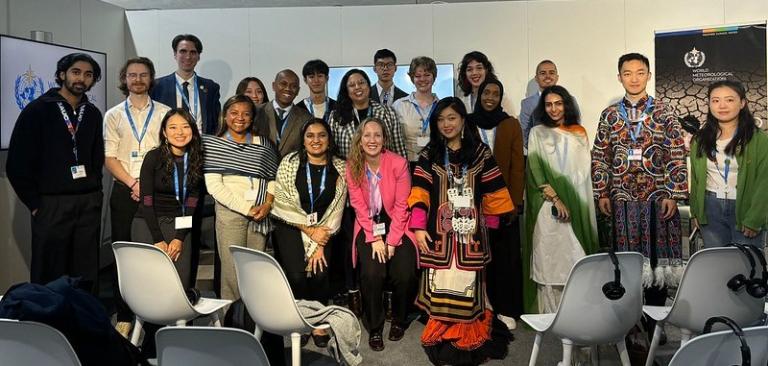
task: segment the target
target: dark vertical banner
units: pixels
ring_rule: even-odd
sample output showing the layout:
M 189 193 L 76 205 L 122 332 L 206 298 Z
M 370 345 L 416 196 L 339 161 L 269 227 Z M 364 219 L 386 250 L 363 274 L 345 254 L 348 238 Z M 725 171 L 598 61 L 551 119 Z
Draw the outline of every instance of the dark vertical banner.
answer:
M 655 37 L 655 63 L 656 97 L 670 104 L 682 115 L 693 115 L 703 122 L 708 111 L 707 86 L 713 82 L 727 79 L 741 81 L 746 86 L 749 107 L 763 129 L 768 129 L 768 107 L 766 69 L 766 23 L 751 24 L 665 32 L 656 32 Z

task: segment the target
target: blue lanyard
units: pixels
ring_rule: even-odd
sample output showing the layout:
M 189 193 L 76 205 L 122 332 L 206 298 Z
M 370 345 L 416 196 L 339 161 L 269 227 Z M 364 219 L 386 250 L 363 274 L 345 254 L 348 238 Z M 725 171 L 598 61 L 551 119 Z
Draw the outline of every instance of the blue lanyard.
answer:
M 188 152 L 185 152 L 183 159 L 183 170 L 184 178 L 181 191 L 181 193 L 179 189 L 179 173 L 177 164 L 174 161 L 174 187 L 176 200 L 180 203 L 182 211 L 182 216 L 186 215 L 185 214 L 185 206 L 184 201 L 186 200 L 187 192 L 187 174 Z
M 491 143 L 488 141 L 490 140 L 486 133 L 486 130 L 482 128 L 478 127 L 481 133 L 481 138 L 485 144 L 489 146 L 490 147 L 492 147 Z M 492 128 L 492 129 L 495 133 L 496 128 L 497 127 Z M 494 143 L 496 136 L 494 132 L 494 134 Z
M 310 166 L 308 162 L 306 164 L 306 174 L 309 196 L 310 194 L 310 213 L 314 213 L 314 206 L 315 200 L 313 191 L 312 186 L 312 181 L 310 171 Z M 318 199 L 322 194 L 325 189 L 325 185 L 327 173 L 327 166 L 324 166 L 323 168 L 321 180 L 318 195 Z
M 626 122 L 629 129 L 630 137 L 635 144 L 637 143 L 637 139 L 642 129 L 644 121 L 647 115 L 647 113 L 653 109 L 653 97 L 649 96 L 648 95 L 643 112 L 639 118 L 630 118 L 625 104 L 623 100 L 618 103 L 619 114 L 620 118 Z M 629 123 L 630 122 L 638 121 L 638 125 L 633 130 Z
M 723 179 L 724 182 L 727 186 L 728 182 L 728 178 L 730 170 L 731 161 L 732 157 L 725 154 L 726 158 L 724 161 L 724 170 L 725 171 L 721 172 L 717 159 L 716 155 L 717 151 L 715 150 L 714 154 L 715 156 L 715 160 L 714 162 L 717 170 L 719 174 Z
M 57 102 L 59 108 L 65 123 L 67 127 L 67 129 L 71 136 L 73 147 L 72 151 L 75 159 L 76 163 L 79 163 L 76 136 L 77 131 L 82 123 L 83 118 L 85 109 L 85 104 L 81 105 L 77 116 L 78 120 L 77 126 L 73 126 L 70 119 L 68 114 L 62 102 Z
M 424 116 L 418 104 L 418 103 L 411 101 L 411 102 L 419 115 L 422 119 L 422 124 L 421 131 L 422 135 L 425 135 L 428 127 L 429 127 L 429 123 L 431 116 L 432 113 L 437 103 L 437 101 L 433 101 L 431 105 L 427 115 L 426 118 Z
M 328 117 L 330 114 L 329 98 L 327 97 L 326 96 L 324 104 L 325 106 L 325 110 L 322 119 L 327 122 L 328 121 Z M 308 108 L 312 117 L 315 117 L 313 103 L 310 97 L 309 97 L 305 99 L 305 104 Z
M 448 154 L 449 154 L 447 146 L 446 146 L 445 150 L 444 161 L 444 166 L 448 176 L 449 184 L 449 185 L 453 184 L 453 174 L 450 165 Z M 463 164 L 461 170 L 462 168 L 462 177 L 466 179 L 467 173 L 467 164 Z
M 289 116 L 289 111 L 284 110 L 285 116 L 281 119 L 281 127 L 276 139 L 277 140 L 277 144 L 279 145 L 282 138 L 282 136 L 287 124 L 287 120 Z
M 139 149 L 141 149 L 141 143 L 148 129 L 149 124 L 153 114 L 154 108 L 154 103 L 150 98 L 150 109 L 143 125 L 141 134 L 138 133 L 135 123 L 133 119 L 126 99 L 124 102 L 124 107 L 126 115 L 134 136 L 139 144 Z
M 199 100 L 198 87 L 198 81 L 195 73 L 193 77 L 194 91 L 194 108 L 189 102 L 187 97 L 184 93 L 181 84 L 179 84 L 178 79 L 174 76 L 175 83 L 178 91 L 184 103 L 186 103 L 190 108 L 190 112 L 194 119 L 197 120 L 197 112 Z
M 253 138 L 251 132 L 247 132 L 246 135 L 245 145 L 246 144 L 251 144 Z M 226 138 L 230 141 L 237 143 L 238 142 L 235 142 L 229 130 L 226 133 Z

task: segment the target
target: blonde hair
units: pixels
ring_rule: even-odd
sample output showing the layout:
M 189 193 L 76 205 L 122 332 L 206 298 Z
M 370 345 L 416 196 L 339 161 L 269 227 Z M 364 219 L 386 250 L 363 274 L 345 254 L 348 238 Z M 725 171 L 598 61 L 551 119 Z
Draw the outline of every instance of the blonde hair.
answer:
M 375 117 L 368 117 L 361 122 L 356 131 L 352 139 L 350 151 L 347 158 L 353 179 L 358 183 L 360 183 L 365 175 L 365 156 L 361 144 L 364 127 L 369 123 L 375 123 L 379 125 L 382 131 L 383 140 L 383 144 L 386 144 L 388 140 L 387 130 L 381 120 Z M 382 145 L 382 151 L 384 148 Z

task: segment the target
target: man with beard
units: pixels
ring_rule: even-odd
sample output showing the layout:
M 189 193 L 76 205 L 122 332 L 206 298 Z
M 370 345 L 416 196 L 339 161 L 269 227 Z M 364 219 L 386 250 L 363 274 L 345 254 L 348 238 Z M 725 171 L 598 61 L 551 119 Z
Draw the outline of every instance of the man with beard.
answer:
M 51 89 L 25 107 L 18 117 L 10 140 L 6 171 L 9 180 L 19 198 L 31 212 L 32 232 L 30 278 L 33 283 L 44 284 L 65 275 L 82 278 L 81 288 L 94 292 L 98 268 L 98 257 L 102 200 L 102 170 L 104 163 L 104 147 L 101 112 L 90 102 L 85 94 L 101 78 L 101 68 L 91 56 L 83 53 L 71 53 L 57 61 L 55 80 L 60 87 Z
M 300 89 L 299 79 L 296 73 L 288 68 L 277 73 L 272 85 L 275 95 L 272 101 L 262 105 L 254 121 L 258 135 L 266 136 L 277 146 L 279 154 L 282 157 L 293 151 L 297 151 L 301 145 L 303 140 L 300 131 L 304 123 L 312 117 L 306 109 L 295 108 L 293 103 Z
M 370 98 L 390 108 L 395 100 L 408 96 L 409 95 L 395 85 L 393 79 L 397 69 L 397 59 L 395 54 L 389 49 L 379 49 L 374 56 L 374 70 L 378 79 L 375 87 L 371 86 Z
M 114 179 L 110 198 L 111 236 L 112 241 L 131 241 L 131 225 L 138 208 L 139 198 L 139 176 L 145 153 L 157 147 L 161 121 L 170 108 L 164 104 L 151 100 L 148 94 L 154 84 L 155 70 L 152 61 L 144 57 L 129 59 L 121 69 L 119 77 L 120 83 L 119 88 L 127 98 L 107 111 L 104 118 L 105 164 Z M 111 270 L 113 274 L 114 296 L 117 309 L 117 330 L 125 336 L 129 333 L 133 317 L 127 305 L 122 301 L 117 286 L 116 268 L 112 266 Z

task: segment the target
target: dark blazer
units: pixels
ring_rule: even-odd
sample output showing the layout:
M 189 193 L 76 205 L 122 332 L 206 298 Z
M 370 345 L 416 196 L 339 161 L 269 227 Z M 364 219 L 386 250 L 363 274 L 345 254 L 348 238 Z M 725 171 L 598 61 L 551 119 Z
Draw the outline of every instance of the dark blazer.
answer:
M 383 102 L 380 98 L 378 91 L 378 87 L 376 82 L 370 88 L 370 98 L 382 104 Z M 394 88 L 394 96 L 391 102 L 393 103 L 394 101 L 403 97 L 407 97 L 409 95 L 395 85 Z
M 201 133 L 208 134 L 214 134 L 217 132 L 219 115 L 221 111 L 220 96 L 220 86 L 212 80 L 201 77 L 198 74 L 199 97 L 201 105 L 201 113 L 203 120 L 201 121 L 202 129 Z M 155 84 L 150 93 L 152 99 L 167 105 L 173 108 L 182 107 L 176 104 L 176 90 L 175 72 L 155 80 Z M 191 99 L 190 103 L 195 103 Z
M 330 114 L 336 109 L 337 103 L 334 99 L 329 97 L 328 100 L 328 104 L 325 114 L 325 119 L 327 123 L 330 119 Z M 309 110 L 306 103 L 306 99 L 302 99 L 302 100 L 295 104 L 295 106 L 305 110 L 310 114 L 310 117 L 313 117 L 311 113 L 309 113 Z
M 281 158 L 291 152 L 297 151 L 303 142 L 300 131 L 305 122 L 312 118 L 307 110 L 300 108 L 296 105 L 291 108 L 288 115 L 282 137 L 278 145 L 277 138 L 278 133 L 277 122 L 278 115 L 271 101 L 258 106 L 258 111 L 254 122 L 256 126 L 256 133 L 267 137 L 278 147 L 278 151 Z

